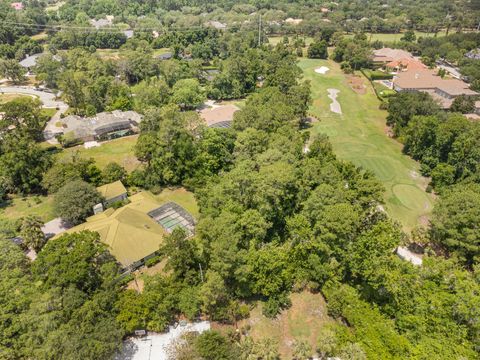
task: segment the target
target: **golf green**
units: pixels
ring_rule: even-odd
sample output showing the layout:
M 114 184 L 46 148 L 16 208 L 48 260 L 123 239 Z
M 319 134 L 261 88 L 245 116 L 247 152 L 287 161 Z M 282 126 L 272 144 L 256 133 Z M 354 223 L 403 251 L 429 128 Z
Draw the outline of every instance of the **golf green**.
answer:
M 319 121 L 314 123 L 312 134 L 324 133 L 328 135 L 338 157 L 351 161 L 356 165 L 372 171 L 383 184 L 385 188 L 385 209 L 392 218 L 400 222 L 406 231 L 410 231 L 418 224 L 420 219 L 429 215 L 433 205 L 433 198 L 424 191 L 428 181 L 417 175 L 419 171 L 419 164 L 401 153 L 401 144 L 387 136 L 385 130 L 385 121 L 387 112 L 379 109 L 380 104 L 366 78 L 355 79 L 355 84 L 363 83 L 365 87 L 355 92 L 349 84 L 348 78 L 340 69 L 338 63 L 328 60 L 300 59 L 299 66 L 303 69 L 305 79 L 311 82 L 313 102 L 310 111 Z M 327 89 L 340 89 L 337 99 L 341 106 L 342 114 L 331 113 Z M 313 70 L 324 65 L 330 69 L 326 74 L 318 74 Z

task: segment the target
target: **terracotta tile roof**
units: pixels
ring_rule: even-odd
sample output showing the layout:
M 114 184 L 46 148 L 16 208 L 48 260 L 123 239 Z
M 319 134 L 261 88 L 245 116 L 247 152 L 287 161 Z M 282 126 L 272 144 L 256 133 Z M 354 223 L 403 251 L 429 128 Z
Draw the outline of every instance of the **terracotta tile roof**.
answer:
M 416 59 L 412 58 L 401 58 L 403 59 L 395 60 L 390 62 L 385 65 L 388 68 L 394 69 L 398 68 L 410 70 L 420 70 L 427 69 L 427 66 L 425 65 L 420 61 Z

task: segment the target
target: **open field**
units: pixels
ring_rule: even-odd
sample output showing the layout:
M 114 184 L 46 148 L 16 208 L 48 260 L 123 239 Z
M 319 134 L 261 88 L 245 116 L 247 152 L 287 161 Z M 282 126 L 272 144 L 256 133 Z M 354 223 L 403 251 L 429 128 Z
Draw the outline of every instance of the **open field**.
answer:
M 53 196 L 29 196 L 27 197 L 13 197 L 6 201 L 0 204 L 0 216 L 13 220 L 19 219 L 26 216 L 32 215 L 39 216 L 44 222 L 52 220 L 55 217 L 53 207 Z
M 376 41 L 378 40 L 384 42 L 394 42 L 399 41 L 403 37 L 403 33 L 366 33 L 367 37 L 370 41 Z M 433 33 L 427 33 L 418 31 L 414 31 L 418 40 L 419 37 L 432 37 L 436 35 Z M 437 37 L 443 36 L 447 35 L 445 31 L 441 31 L 437 33 Z M 355 35 L 351 34 L 345 35 L 347 37 L 352 37 Z
M 97 166 L 102 170 L 109 162 L 116 162 L 123 166 L 129 173 L 138 167 L 139 163 L 134 154 L 134 147 L 138 138 L 138 135 L 134 135 L 100 143 L 102 146 L 85 149 L 83 145 L 77 146 L 63 150 L 57 155 L 59 159 L 64 159 L 76 154 L 85 159 L 92 158 L 96 161 Z
M 307 291 L 299 293 L 293 293 L 289 296 L 293 305 L 288 309 L 283 311 L 274 319 L 270 319 L 262 315 L 262 311 L 261 304 L 257 305 L 250 313 L 250 317 L 237 323 L 239 328 L 250 326 L 249 334 L 255 340 L 259 340 L 269 338 L 277 342 L 281 359 L 292 359 L 292 355 L 295 341 L 307 341 L 312 348 L 312 352 L 315 351 L 320 329 L 327 324 L 336 322 L 328 316 L 325 300 L 321 294 L 314 294 Z M 226 330 L 229 326 L 212 323 L 213 329 Z
M 348 84 L 346 77 L 341 71 L 338 64 L 330 60 L 324 60 L 302 59 L 299 63 L 304 72 L 305 79 L 311 80 L 313 104 L 310 110 L 312 114 L 320 120 L 313 126 L 312 133 L 324 133 L 328 135 L 334 148 L 335 153 L 341 158 L 351 161 L 356 165 L 372 171 L 383 184 L 386 190 L 385 195 L 385 207 L 390 216 L 401 223 L 406 231 L 410 231 L 419 221 L 424 223 L 433 206 L 433 198 L 424 191 L 428 181 L 419 175 L 419 164 L 401 153 L 401 144 L 387 136 L 385 121 L 387 112 L 379 109 L 379 102 L 367 80 L 363 78 L 357 78 L 356 81 L 363 81 L 365 86 L 363 91 L 353 91 Z M 327 97 L 329 88 L 341 90 L 337 99 L 341 105 L 343 115 L 335 114 L 330 111 L 331 100 Z M 324 75 L 318 74 L 313 70 L 321 66 L 327 66 L 331 70 Z

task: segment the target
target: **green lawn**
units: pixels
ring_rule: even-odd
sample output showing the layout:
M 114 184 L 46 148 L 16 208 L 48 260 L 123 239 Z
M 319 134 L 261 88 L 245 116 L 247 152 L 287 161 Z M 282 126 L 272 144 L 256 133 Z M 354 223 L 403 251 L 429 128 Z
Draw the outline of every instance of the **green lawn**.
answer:
M 33 215 L 38 216 L 45 222 L 52 220 L 55 217 L 53 209 L 53 196 L 30 196 L 26 197 L 14 197 L 0 204 L 0 216 L 13 220 L 15 220 L 26 216 Z
M 102 170 L 109 162 L 116 162 L 123 166 L 129 173 L 138 167 L 139 163 L 134 154 L 134 147 L 138 138 L 138 135 L 134 135 L 113 140 L 106 142 L 102 142 L 101 146 L 88 149 L 85 149 L 83 145 L 70 148 L 64 150 L 57 155 L 60 160 L 70 157 L 75 154 L 77 154 L 86 159 L 91 158 L 95 160 L 98 167 Z
M 410 230 L 431 211 L 433 203 L 432 197 L 424 191 L 427 181 L 418 175 L 419 165 L 410 158 L 401 153 L 401 144 L 388 137 L 385 132 L 386 111 L 379 110 L 379 102 L 367 80 L 363 78 L 364 82 L 367 86 L 366 94 L 358 94 L 349 87 L 345 76 L 341 71 L 338 64 L 330 60 L 321 60 L 303 59 L 298 63 L 304 72 L 305 79 L 311 80 L 313 103 L 310 112 L 321 121 L 314 124 L 312 133 L 326 133 L 330 138 L 336 154 L 341 158 L 352 161 L 356 165 L 373 171 L 386 188 L 385 197 L 385 207 L 390 216 L 401 223 L 406 231 Z M 337 99 L 342 107 L 343 115 L 333 114 L 329 108 L 330 100 L 327 96 L 327 88 L 333 88 L 341 90 Z M 314 69 L 321 66 L 328 66 L 331 70 L 324 75 L 315 73 Z
M 180 205 L 191 214 L 194 218 L 199 219 L 199 211 L 197 203 L 193 193 L 188 191 L 184 188 L 168 189 L 168 188 L 163 190 L 160 194 L 152 196 L 160 203 L 164 203 L 172 201 Z

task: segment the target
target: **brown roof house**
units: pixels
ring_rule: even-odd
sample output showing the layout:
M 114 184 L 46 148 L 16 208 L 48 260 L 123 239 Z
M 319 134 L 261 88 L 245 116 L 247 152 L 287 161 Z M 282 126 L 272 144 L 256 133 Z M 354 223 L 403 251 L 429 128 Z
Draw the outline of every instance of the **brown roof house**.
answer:
M 208 127 L 225 128 L 230 127 L 233 120 L 234 113 L 240 109 L 234 105 L 223 105 L 211 108 L 207 108 L 203 109 L 199 112 L 200 116 L 204 121 Z
M 434 70 L 426 69 L 422 70 L 410 70 L 398 73 L 393 80 L 395 91 L 420 91 L 429 93 L 440 105 L 442 108 L 447 109 L 452 105 L 454 99 L 460 95 L 473 96 L 479 95 L 480 94 L 470 89 L 468 84 L 461 80 L 449 78 L 445 79 L 437 75 Z
M 399 61 L 403 59 L 414 59 L 413 55 L 409 52 L 404 50 L 398 49 L 386 48 L 382 48 L 373 51 L 373 55 L 372 60 L 374 63 L 383 64 L 389 63 L 395 61 Z

